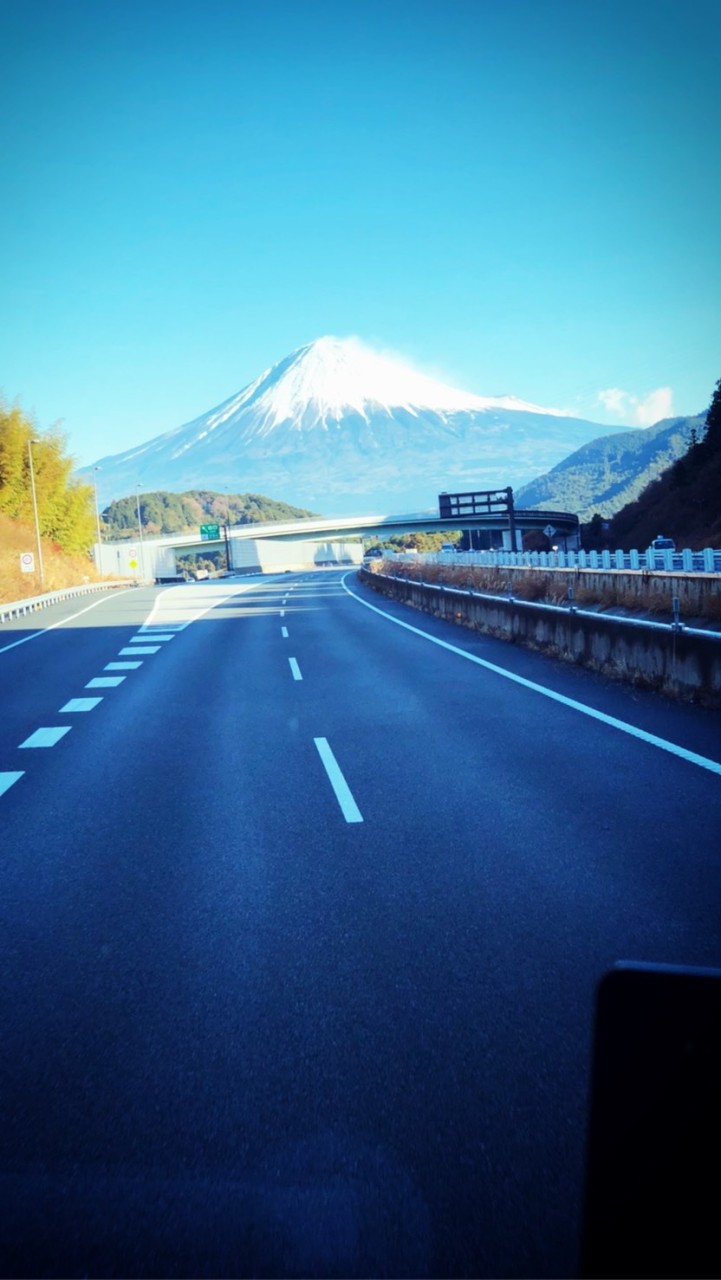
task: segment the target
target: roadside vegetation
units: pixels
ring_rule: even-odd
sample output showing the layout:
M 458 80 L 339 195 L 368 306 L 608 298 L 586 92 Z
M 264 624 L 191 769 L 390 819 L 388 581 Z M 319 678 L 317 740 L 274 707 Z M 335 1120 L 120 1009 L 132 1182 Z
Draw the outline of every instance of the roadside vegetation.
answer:
M 101 580 L 89 555 L 82 552 L 65 552 L 57 542 L 44 536 L 41 540 L 44 580 L 41 584 L 37 556 L 37 547 L 34 525 L 0 514 L 0 603 L 6 603 L 49 592 Z M 31 552 L 35 558 L 35 570 L 25 574 L 20 567 L 20 557 Z
M 42 536 L 53 541 L 65 554 L 87 553 L 95 538 L 95 524 L 92 486 L 71 479 L 75 460 L 68 454 L 65 436 L 56 426 L 44 432 L 17 406 L 9 407 L 0 400 L 0 514 L 34 527 L 33 480 L 34 484 L 39 528 Z
M 370 571 L 415 581 L 502 596 L 512 594 L 515 599 L 558 605 L 568 605 L 568 588 L 572 587 L 575 606 L 583 609 L 656 619 L 670 620 L 673 612 L 672 598 L 677 589 L 672 578 L 659 575 L 637 574 L 630 586 L 628 575 L 621 573 L 610 575 L 602 571 L 574 570 L 540 570 L 526 567 L 443 565 L 377 558 L 366 566 Z M 693 607 L 681 599 L 681 617 L 687 624 L 716 626 L 721 620 L 721 583 L 715 575 L 703 575 L 703 590 L 694 593 Z
M 0 399 L 0 601 L 7 602 L 99 579 L 89 552 L 96 535 L 92 486 L 71 480 L 74 461 L 67 452 L 65 437 L 56 426 L 45 432 L 16 405 L 10 406 Z M 38 559 L 33 490 L 33 478 L 44 573 L 41 583 Z M 35 558 L 34 572 L 21 571 L 21 556 L 29 553 Z

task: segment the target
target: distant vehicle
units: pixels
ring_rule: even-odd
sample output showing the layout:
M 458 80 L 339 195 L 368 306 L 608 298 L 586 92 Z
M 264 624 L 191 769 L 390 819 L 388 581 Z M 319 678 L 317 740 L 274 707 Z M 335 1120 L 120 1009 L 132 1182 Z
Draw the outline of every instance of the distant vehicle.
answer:
M 672 539 L 659 535 L 653 541 L 651 545 L 653 550 L 668 550 L 675 551 L 676 549 L 675 543 Z
M 456 550 L 456 544 L 448 542 L 444 542 L 441 546 L 441 552 L 452 552 Z

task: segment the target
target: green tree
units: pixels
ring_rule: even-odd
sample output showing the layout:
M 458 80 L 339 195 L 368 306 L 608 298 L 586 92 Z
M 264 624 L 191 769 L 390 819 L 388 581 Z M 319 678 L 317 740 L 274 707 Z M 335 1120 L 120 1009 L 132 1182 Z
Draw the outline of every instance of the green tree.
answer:
M 706 425 L 703 439 L 699 447 L 701 459 L 705 461 L 714 456 L 721 453 L 721 378 L 716 384 L 711 403 L 706 416 Z
M 34 519 L 30 462 L 30 448 L 37 501 L 38 519 L 41 535 L 53 539 L 65 552 L 86 552 L 95 540 L 95 529 L 92 486 L 72 481 L 73 459 L 66 451 L 66 438 L 56 427 L 44 432 L 16 406 L 10 408 L 0 401 L 0 510 L 12 518 L 30 524 Z

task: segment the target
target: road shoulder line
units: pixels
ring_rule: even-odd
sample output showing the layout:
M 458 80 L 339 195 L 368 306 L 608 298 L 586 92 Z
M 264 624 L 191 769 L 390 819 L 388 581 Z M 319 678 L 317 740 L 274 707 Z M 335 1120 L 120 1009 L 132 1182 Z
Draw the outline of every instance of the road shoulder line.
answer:
M 365 601 L 347 586 L 345 574 L 341 582 L 346 593 L 360 604 L 396 625 L 491 672 L 626 734 L 636 738 L 697 766 L 721 776 L 721 763 L 696 753 L 568 697 L 468 652 L 463 649 L 426 632 Z

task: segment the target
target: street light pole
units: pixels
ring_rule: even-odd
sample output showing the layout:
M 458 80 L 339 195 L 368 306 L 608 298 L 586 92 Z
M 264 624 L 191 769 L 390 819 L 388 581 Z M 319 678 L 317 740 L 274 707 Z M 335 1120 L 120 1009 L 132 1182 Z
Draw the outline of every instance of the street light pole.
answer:
M 137 514 L 140 544 L 141 568 L 142 579 L 145 580 L 144 549 L 140 505 L 140 486 L 138 483 L 136 486 L 137 510 Z
M 101 562 L 101 537 L 98 500 L 97 485 L 97 472 L 101 469 L 98 465 L 93 468 L 94 473 L 95 510 L 96 522 L 97 541 L 98 549 L 96 561 L 96 570 L 100 572 Z
M 37 502 L 32 452 L 32 445 L 40 442 L 34 439 L 28 439 L 28 447 L 29 465 L 36 537 L 38 558 L 38 563 L 41 587 L 44 586 L 44 573 Z

